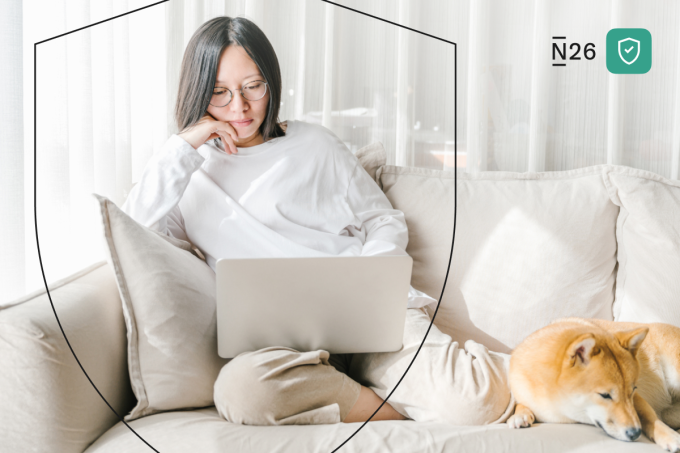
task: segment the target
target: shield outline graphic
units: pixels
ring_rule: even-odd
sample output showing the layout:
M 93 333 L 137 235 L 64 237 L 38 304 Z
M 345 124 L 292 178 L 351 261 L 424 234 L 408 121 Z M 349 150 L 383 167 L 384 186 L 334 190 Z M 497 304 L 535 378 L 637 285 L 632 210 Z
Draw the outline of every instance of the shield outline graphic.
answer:
M 629 65 L 630 65 L 636 61 L 639 56 L 640 52 L 640 41 L 632 38 L 624 38 L 626 39 L 619 40 L 618 43 L 618 52 L 620 57 L 623 62 Z M 626 41 L 632 41 L 636 43 L 637 43 L 637 53 L 635 57 L 632 61 L 628 62 L 623 56 L 621 52 L 622 43 Z

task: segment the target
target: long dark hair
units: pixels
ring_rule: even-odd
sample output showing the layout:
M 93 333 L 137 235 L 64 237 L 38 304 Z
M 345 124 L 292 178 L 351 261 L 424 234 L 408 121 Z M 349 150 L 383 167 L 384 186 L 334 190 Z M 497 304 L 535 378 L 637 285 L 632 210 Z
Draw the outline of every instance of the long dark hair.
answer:
M 232 44 L 241 46 L 255 63 L 268 84 L 269 99 L 266 117 L 260 127 L 260 132 L 264 140 L 285 135 L 278 119 L 282 87 L 280 68 L 276 54 L 270 42 L 260 28 L 254 22 L 242 17 L 219 16 L 207 21 L 198 28 L 189 41 L 182 60 L 178 94 L 175 109 L 176 123 L 180 132 L 198 122 L 207 111 L 216 79 L 220 56 L 225 48 Z

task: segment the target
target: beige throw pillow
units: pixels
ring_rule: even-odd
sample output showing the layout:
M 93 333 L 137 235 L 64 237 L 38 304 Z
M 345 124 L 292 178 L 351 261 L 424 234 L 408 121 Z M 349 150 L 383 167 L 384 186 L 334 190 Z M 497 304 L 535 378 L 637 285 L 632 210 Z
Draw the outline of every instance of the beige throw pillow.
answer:
M 614 314 L 616 321 L 651 322 L 662 322 L 680 326 L 680 181 L 669 180 L 651 172 L 628 167 L 612 166 L 605 174 L 605 179 L 613 201 L 620 207 L 616 228 L 619 267 L 617 275 Z
M 213 386 L 221 367 L 229 361 L 221 358 L 217 354 L 215 303 L 215 274 L 204 260 L 202 254 L 189 243 L 151 230 L 139 224 L 106 198 L 95 194 L 100 204 L 109 263 L 114 271 L 122 301 L 128 340 L 128 365 L 132 387 L 138 403 L 124 419 L 129 420 L 162 411 L 209 406 L 213 405 Z

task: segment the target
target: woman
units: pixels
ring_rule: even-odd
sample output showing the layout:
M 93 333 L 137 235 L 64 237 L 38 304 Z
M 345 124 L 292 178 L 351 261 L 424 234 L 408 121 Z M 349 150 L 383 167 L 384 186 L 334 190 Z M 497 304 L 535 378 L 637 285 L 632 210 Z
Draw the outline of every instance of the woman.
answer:
M 281 80 L 277 58 L 269 41 L 255 24 L 244 18 L 216 17 L 200 27 L 189 42 L 183 60 L 175 115 L 179 130 L 149 162 L 140 181 L 131 192 L 123 208 L 133 219 L 158 231 L 192 242 L 201 250 L 214 270 L 217 258 L 307 256 L 404 255 L 408 237 L 404 215 L 395 209 L 345 145 L 327 128 L 298 121 L 278 122 Z M 366 421 L 400 378 L 428 328 L 430 319 L 420 307 L 436 301 L 423 293 L 410 288 L 403 349 L 395 353 L 330 355 L 326 350 L 300 352 L 287 348 L 273 347 L 239 355 L 224 366 L 215 384 L 214 397 L 219 414 L 231 422 L 256 425 L 277 424 L 304 424 Z M 463 424 L 503 421 L 513 407 L 506 381 L 508 356 L 489 352 L 479 344 L 466 345 L 468 353 L 433 326 L 426 344 L 404 382 L 372 420 L 437 420 Z M 424 389 L 419 379 L 429 382 Z

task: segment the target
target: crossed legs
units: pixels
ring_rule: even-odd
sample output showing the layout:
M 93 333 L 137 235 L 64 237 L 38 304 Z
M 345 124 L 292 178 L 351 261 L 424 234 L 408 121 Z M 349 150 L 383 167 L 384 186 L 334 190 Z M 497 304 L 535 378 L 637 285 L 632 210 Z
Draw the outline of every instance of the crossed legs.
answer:
M 364 421 L 371 415 L 400 379 L 414 355 L 431 321 L 423 309 L 408 309 L 403 348 L 397 352 L 345 355 L 331 355 L 326 351 L 299 352 L 289 348 L 273 347 L 239 355 L 223 367 L 215 384 L 214 397 L 216 407 L 221 416 L 234 423 L 254 425 L 315 424 Z M 504 422 L 511 413 L 514 405 L 507 383 L 508 355 L 488 351 L 484 346 L 471 341 L 466 342 L 465 351 L 433 325 L 424 345 L 410 370 L 390 399 L 372 420 L 393 420 L 409 418 L 419 421 L 436 421 L 462 425 Z

